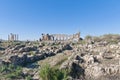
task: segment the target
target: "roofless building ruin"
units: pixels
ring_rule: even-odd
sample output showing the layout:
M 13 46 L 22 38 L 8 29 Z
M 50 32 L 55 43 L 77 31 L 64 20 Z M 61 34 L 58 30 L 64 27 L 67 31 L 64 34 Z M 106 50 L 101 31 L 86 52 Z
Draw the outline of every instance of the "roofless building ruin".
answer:
M 79 41 L 80 39 L 80 32 L 78 32 L 78 33 L 70 35 L 64 34 L 42 34 L 42 38 L 40 38 L 40 41 Z

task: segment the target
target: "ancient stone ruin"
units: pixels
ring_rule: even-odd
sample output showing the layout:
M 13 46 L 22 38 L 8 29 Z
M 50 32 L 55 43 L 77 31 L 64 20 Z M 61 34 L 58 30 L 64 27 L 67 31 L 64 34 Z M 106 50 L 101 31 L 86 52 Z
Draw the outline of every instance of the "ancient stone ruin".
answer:
M 62 34 L 50 34 L 52 35 L 48 34 L 42 34 L 42 38 L 40 38 L 40 41 L 79 41 L 80 39 L 80 32 L 77 33 L 72 35 Z
M 8 36 L 8 41 L 18 41 L 19 36 L 18 35 L 18 34 L 9 33 L 11 34 L 9 35 Z

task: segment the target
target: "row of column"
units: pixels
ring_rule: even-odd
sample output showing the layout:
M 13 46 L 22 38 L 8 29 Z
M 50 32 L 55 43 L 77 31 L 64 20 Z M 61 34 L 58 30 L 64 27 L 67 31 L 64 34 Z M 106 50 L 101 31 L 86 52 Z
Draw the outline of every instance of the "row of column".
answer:
M 11 41 L 18 41 L 19 36 L 17 35 L 19 34 L 14 34 L 10 33 L 12 34 L 8 35 L 8 40 Z
M 76 33 L 78 34 L 69 35 L 59 34 L 52 35 L 54 36 L 54 40 L 68 40 L 79 39 L 80 37 L 80 33 Z
M 54 36 L 54 40 L 69 40 L 71 38 L 68 36 Z

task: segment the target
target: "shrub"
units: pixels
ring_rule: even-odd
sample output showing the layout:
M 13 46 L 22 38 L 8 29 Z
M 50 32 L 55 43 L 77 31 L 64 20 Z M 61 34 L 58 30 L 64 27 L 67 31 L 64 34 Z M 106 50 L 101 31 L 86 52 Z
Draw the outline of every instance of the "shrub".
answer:
M 68 75 L 68 72 L 65 70 L 60 70 L 56 68 L 51 67 L 48 65 L 44 65 L 46 66 L 41 67 L 39 74 L 42 79 L 43 80 L 66 80 Z
M 12 65 L 13 64 L 8 64 L 10 65 L 4 65 L 0 66 L 0 73 L 6 78 L 13 79 L 21 77 L 22 69 L 21 67 Z
M 94 35 L 93 39 L 95 42 L 99 42 L 103 40 L 99 37 L 95 36 Z
M 85 37 L 85 40 L 92 40 L 92 36 L 88 35 Z
M 87 43 L 85 40 L 83 40 L 78 43 L 83 45 Z
M 32 77 L 28 75 L 25 79 L 26 80 L 32 80 Z
M 29 54 L 35 56 L 36 54 L 32 51 L 30 51 Z

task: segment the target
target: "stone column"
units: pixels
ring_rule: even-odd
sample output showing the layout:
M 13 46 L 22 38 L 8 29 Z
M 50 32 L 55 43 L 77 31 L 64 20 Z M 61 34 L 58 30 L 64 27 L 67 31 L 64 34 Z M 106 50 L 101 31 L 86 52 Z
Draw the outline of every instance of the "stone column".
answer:
M 15 33 L 14 37 L 15 35 L 15 40 L 14 38 L 15 42 L 17 40 L 16 36 L 17 37 Z
M 19 37 L 17 33 L 17 35 L 17 42 Z
M 8 34 L 8 42 L 10 40 L 10 36 Z
M 54 42 L 54 36 L 52 36 L 53 40 Z
M 13 34 L 13 42 L 15 39 L 15 34 Z
M 63 42 L 65 38 L 64 37 L 63 35 Z
M 10 41 L 12 41 L 12 32 L 10 35 Z
M 57 34 L 56 39 L 58 42 L 58 36 Z

